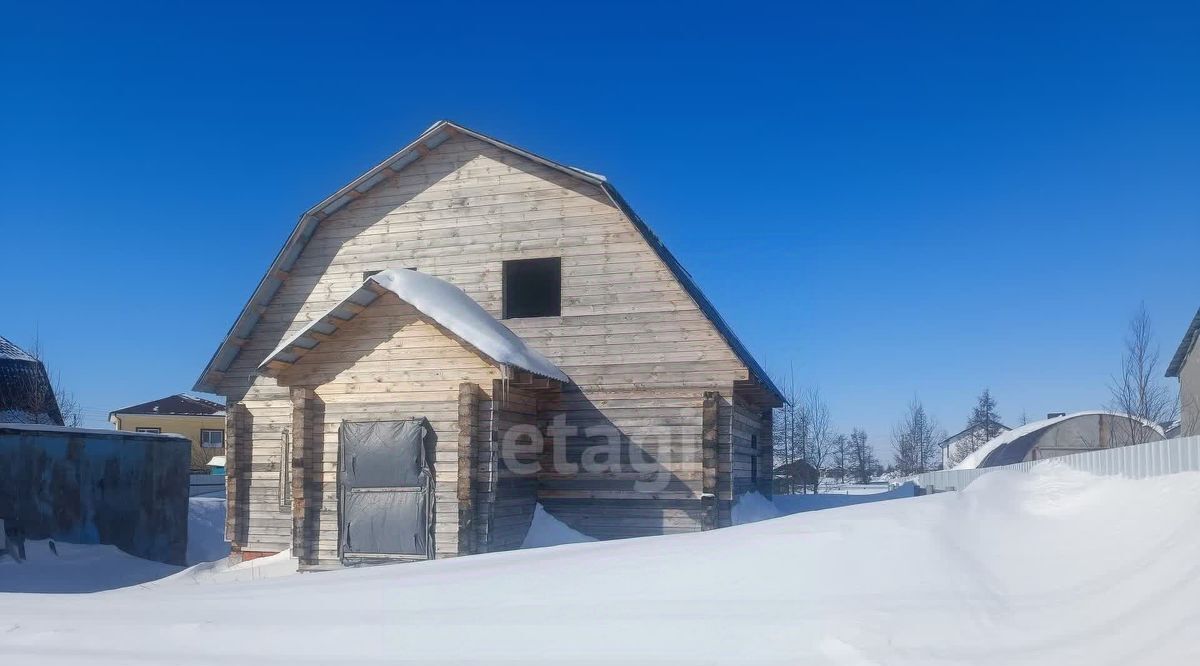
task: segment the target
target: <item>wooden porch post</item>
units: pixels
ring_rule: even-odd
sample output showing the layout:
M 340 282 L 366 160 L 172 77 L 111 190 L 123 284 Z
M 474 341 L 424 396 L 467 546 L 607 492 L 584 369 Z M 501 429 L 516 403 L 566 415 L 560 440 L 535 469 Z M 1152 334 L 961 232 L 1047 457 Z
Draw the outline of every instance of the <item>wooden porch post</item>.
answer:
M 702 455 L 703 465 L 702 496 L 701 500 L 703 512 L 701 527 L 702 531 L 716 529 L 718 525 L 718 452 L 719 430 L 719 392 L 711 391 L 704 393 L 702 416 Z
M 226 420 L 226 495 L 227 503 L 225 533 L 226 540 L 230 542 L 233 550 L 238 551 L 244 544 L 246 507 L 242 506 L 243 500 L 240 486 L 246 485 L 240 478 L 243 458 L 248 464 L 250 443 L 245 437 L 245 421 L 246 407 L 241 401 L 228 406 Z
M 313 555 L 316 544 L 311 542 L 316 536 L 308 533 L 306 516 L 306 492 L 307 475 L 305 466 L 306 458 L 306 451 L 312 444 L 312 422 L 310 410 L 314 392 L 311 388 L 293 385 L 290 389 L 292 405 L 291 458 L 287 463 L 291 465 L 293 537 L 292 551 L 302 565 L 315 563 Z
M 458 539 L 459 555 L 467 555 L 477 552 L 476 544 L 475 501 L 476 490 L 475 485 L 478 458 L 476 450 L 478 439 L 478 388 L 475 384 L 465 382 L 460 384 L 458 410 L 458 472 L 457 495 L 459 510 Z

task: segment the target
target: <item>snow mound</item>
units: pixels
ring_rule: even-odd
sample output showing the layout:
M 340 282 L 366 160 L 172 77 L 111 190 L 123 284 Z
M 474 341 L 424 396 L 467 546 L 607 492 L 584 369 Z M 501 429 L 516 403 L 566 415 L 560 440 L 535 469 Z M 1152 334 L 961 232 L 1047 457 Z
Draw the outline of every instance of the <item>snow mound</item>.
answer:
M 757 492 L 748 492 L 737 498 L 732 508 L 731 516 L 733 524 L 737 525 L 761 521 L 778 517 L 782 514 L 772 501 Z
M 548 513 L 539 502 L 535 507 L 534 515 L 530 527 L 522 544 L 521 548 L 526 549 L 577 543 L 593 542 L 597 539 L 581 533 L 571 528 L 564 523 Z
M 233 564 L 227 559 L 199 564 L 160 581 L 153 582 L 151 586 L 187 585 L 220 583 L 243 583 L 298 575 L 299 560 L 292 556 L 290 549 L 273 555 Z
M 52 550 L 49 539 L 25 542 L 25 561 L 18 562 L 8 556 L 0 555 L 0 592 L 41 593 L 59 594 L 96 592 L 146 583 L 179 572 L 182 567 L 141 559 L 110 545 L 78 544 L 55 541 Z M 0 609 L 5 605 L 0 596 Z
M 0 653 L 15 663 L 104 665 L 257 661 L 358 664 L 391 661 L 458 663 L 760 663 L 932 665 L 1200 664 L 1200 633 L 1190 630 L 1200 612 L 1200 472 L 1138 480 L 1083 475 L 1046 464 L 1029 473 L 996 471 L 963 491 L 798 514 L 719 530 L 347 570 L 225 585 L 183 584 L 185 575 L 156 584 L 89 595 L 30 595 L 0 600 Z
M 230 552 L 230 545 L 224 538 L 226 511 L 226 502 L 225 498 L 200 497 L 191 497 L 189 502 L 187 561 L 189 565 L 218 560 L 227 557 Z

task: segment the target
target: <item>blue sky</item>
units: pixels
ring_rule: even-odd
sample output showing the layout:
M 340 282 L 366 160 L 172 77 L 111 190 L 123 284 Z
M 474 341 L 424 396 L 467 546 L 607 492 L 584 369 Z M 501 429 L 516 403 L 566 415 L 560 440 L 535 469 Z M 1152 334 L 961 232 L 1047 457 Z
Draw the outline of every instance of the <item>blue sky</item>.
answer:
M 1194 3 L 804 3 L 799 6 L 557 3 L 516 7 L 509 3 L 280 5 L 158 2 L 97 6 L 41 3 L 0 9 L 0 182 L 4 190 L 1 334 L 23 345 L 39 334 L 53 364 L 99 425 L 111 409 L 189 389 L 301 212 L 398 148 L 438 118 L 449 118 L 564 162 L 607 174 L 667 243 L 766 367 L 823 389 L 839 427 L 864 426 L 880 450 L 908 400 L 917 394 L 949 431 L 960 428 L 978 391 L 991 386 L 1004 418 L 1099 407 L 1118 363 L 1124 322 L 1144 299 L 1169 357 L 1200 301 L 1200 12 Z

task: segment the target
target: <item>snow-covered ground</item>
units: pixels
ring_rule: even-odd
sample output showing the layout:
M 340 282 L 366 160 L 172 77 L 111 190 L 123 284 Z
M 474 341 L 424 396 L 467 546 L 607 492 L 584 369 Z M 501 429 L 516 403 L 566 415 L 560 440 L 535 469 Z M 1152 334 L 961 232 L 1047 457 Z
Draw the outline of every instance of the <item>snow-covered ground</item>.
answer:
M 0 595 L 0 661 L 37 664 L 374 663 L 395 662 L 648 663 L 954 664 L 1200 664 L 1200 472 L 1143 480 L 1093 477 L 1048 463 L 1028 473 L 994 471 L 964 491 L 793 515 L 706 533 L 558 546 L 457 559 L 262 579 L 208 564 L 147 585 L 87 595 Z M 285 560 L 258 567 L 287 569 Z

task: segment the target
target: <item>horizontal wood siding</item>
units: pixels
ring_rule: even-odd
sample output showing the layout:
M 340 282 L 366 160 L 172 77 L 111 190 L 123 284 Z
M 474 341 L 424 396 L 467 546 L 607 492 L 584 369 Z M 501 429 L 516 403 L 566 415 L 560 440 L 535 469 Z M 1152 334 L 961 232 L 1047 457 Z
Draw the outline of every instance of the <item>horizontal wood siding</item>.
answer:
M 490 521 L 485 549 L 490 552 L 520 548 L 529 528 L 537 501 L 538 475 L 536 470 L 540 467 L 541 447 L 535 447 L 535 442 L 519 434 L 525 430 L 538 429 L 538 401 L 535 393 L 504 385 L 503 381 L 496 379 L 493 383 L 491 409 L 486 438 L 480 447 L 489 452 L 492 462 L 486 487 L 488 505 L 487 514 Z M 509 465 L 510 461 L 532 469 L 514 468 Z M 515 445 L 526 447 L 519 454 Z
M 434 529 L 436 558 L 459 555 L 459 409 L 461 386 L 464 382 L 489 386 L 500 373 L 496 367 L 392 294 L 386 294 L 339 330 L 333 339 L 321 346 L 331 350 L 307 354 L 279 376 L 280 383 L 313 387 L 320 413 L 314 417 L 314 435 L 319 443 L 304 462 L 310 490 L 319 494 L 320 507 L 315 529 L 317 561 L 322 565 L 338 562 L 338 434 L 342 421 L 381 421 L 425 417 L 436 436 L 434 461 Z
M 770 453 L 771 439 L 764 413 L 770 412 L 740 399 L 735 399 L 732 412 L 732 451 L 733 461 L 732 476 L 733 494 L 735 498 L 747 492 L 766 489 L 770 485 L 764 482 L 770 475 Z M 758 457 L 758 478 L 751 477 L 751 473 L 755 466 L 752 462 L 753 457 Z M 757 435 L 757 448 L 752 448 L 752 439 Z
M 219 393 L 245 404 L 252 424 L 247 443 L 252 450 L 243 511 L 248 517 L 244 548 L 258 550 L 280 549 L 289 543 L 290 518 L 278 510 L 279 436 L 290 421 L 287 390 L 255 372 L 257 364 L 286 337 L 325 311 L 361 282 L 365 271 L 408 266 L 455 283 L 493 315 L 502 316 L 502 265 L 509 259 L 562 257 L 562 316 L 507 320 L 505 324 L 568 373 L 576 385 L 563 398 L 562 414 L 580 426 L 610 424 L 621 431 L 627 452 L 635 450 L 659 460 L 671 483 L 661 492 L 631 494 L 633 480 L 617 476 L 544 477 L 540 488 L 545 502 L 565 522 L 596 536 L 613 537 L 698 529 L 700 482 L 700 406 L 705 390 L 731 396 L 733 382 L 748 379 L 749 373 L 634 226 L 597 187 L 470 137 L 458 135 L 321 222 L 221 382 Z M 395 347 L 364 354 L 346 366 L 349 348 L 339 345 L 312 353 L 302 363 L 328 364 L 339 371 L 322 382 L 317 394 L 328 403 L 327 426 L 354 410 L 385 403 L 395 412 L 423 409 L 456 413 L 458 385 L 467 380 L 489 388 L 491 380 L 467 359 L 431 348 L 421 357 Z M 586 436 L 563 440 L 568 453 L 585 447 Z M 439 446 L 457 439 L 456 430 L 439 430 Z M 373 305 L 360 316 L 372 321 L 384 317 Z M 672 431 L 673 444 L 659 443 L 663 429 Z M 733 493 L 729 483 L 721 491 L 726 504 Z M 729 448 L 728 426 L 722 427 L 725 451 Z M 727 456 L 723 474 L 733 467 Z

